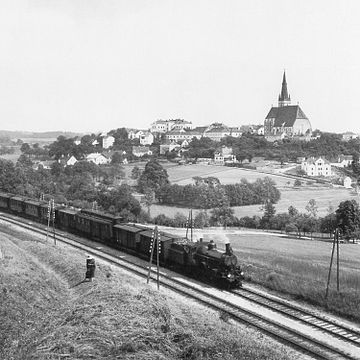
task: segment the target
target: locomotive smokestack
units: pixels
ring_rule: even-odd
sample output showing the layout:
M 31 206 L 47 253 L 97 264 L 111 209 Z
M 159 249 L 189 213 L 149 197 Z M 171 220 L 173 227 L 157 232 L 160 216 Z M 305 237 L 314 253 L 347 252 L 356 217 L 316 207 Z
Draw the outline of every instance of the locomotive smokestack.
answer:
M 226 243 L 225 245 L 226 249 L 226 253 L 229 253 L 230 249 L 230 243 Z
M 225 244 L 226 250 L 226 254 L 228 255 L 232 255 L 233 253 L 232 249 L 230 245 L 230 242 L 228 242 Z

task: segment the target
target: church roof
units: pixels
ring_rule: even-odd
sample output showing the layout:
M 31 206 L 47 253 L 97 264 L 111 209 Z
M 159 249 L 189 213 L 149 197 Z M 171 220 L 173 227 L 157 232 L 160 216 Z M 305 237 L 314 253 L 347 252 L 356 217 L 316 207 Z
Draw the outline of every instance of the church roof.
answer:
M 280 127 L 282 126 L 289 127 L 294 125 L 296 119 L 308 119 L 304 113 L 298 105 L 289 105 L 291 106 L 276 107 L 272 107 L 267 116 L 266 115 L 266 119 L 274 118 L 275 120 L 273 127 Z
M 281 92 L 279 96 L 279 101 L 290 101 L 290 95 L 288 94 L 286 78 L 285 72 L 284 70 L 282 86 Z

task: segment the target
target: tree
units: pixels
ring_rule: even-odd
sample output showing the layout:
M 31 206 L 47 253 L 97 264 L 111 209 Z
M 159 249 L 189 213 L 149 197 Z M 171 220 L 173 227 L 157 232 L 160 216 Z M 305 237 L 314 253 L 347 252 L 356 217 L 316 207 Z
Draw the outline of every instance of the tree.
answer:
M 268 228 L 270 228 L 272 220 L 276 212 L 274 204 L 269 200 L 267 200 L 263 206 L 262 210 L 265 211 L 261 220 L 263 227 Z
M 223 206 L 217 207 L 211 210 L 211 212 L 210 223 L 216 226 L 216 225 L 220 225 L 224 227 L 225 228 L 234 221 L 234 211 L 231 207 L 226 204 L 223 204 Z
M 131 178 L 135 180 L 136 180 L 140 177 L 141 173 L 141 169 L 137 166 L 136 166 L 132 169 L 131 174 Z
M 335 213 L 331 213 L 321 219 L 320 224 L 320 230 L 323 232 L 328 232 L 331 237 L 337 227 L 337 220 L 336 215 Z
M 29 157 L 23 153 L 23 154 L 20 155 L 17 161 L 16 166 L 31 167 L 32 167 L 33 164 Z
M 298 179 L 297 178 L 294 182 L 294 187 L 300 187 L 302 184 L 302 182 Z
M 157 196 L 157 192 L 163 186 L 169 184 L 168 175 L 166 170 L 155 160 L 150 160 L 146 165 L 144 170 L 140 176 L 138 180 L 138 186 L 140 191 L 143 192 L 148 188 L 153 189 Z
M 338 208 L 336 211 L 336 219 L 341 232 L 346 239 L 351 239 L 355 240 L 355 239 L 358 234 L 360 227 L 360 215 L 359 204 L 354 200 L 347 200 L 340 203 Z
M 21 146 L 20 151 L 24 154 L 30 154 L 31 148 L 29 144 L 27 143 L 23 143 Z
M 317 217 L 318 209 L 315 199 L 310 199 L 308 203 L 305 208 L 306 210 L 307 212 L 308 210 L 309 215 L 315 218 Z
M 183 214 L 179 212 L 178 212 L 174 214 L 173 225 L 176 227 L 185 227 L 187 222 L 187 217 Z
M 155 194 L 153 190 L 149 188 L 146 188 L 144 192 L 144 202 L 147 208 L 148 215 L 150 218 L 150 209 L 152 204 L 154 203 L 155 199 Z
M 112 156 L 111 160 L 111 164 L 121 164 L 123 161 L 123 157 L 121 153 L 117 152 L 115 152 Z
M 208 227 L 209 225 L 209 217 L 206 211 L 201 211 L 195 215 L 194 222 L 194 227 L 197 228 L 201 228 Z
M 298 215 L 299 213 L 299 212 L 295 207 L 291 205 L 288 209 L 288 212 L 291 217 L 294 217 Z

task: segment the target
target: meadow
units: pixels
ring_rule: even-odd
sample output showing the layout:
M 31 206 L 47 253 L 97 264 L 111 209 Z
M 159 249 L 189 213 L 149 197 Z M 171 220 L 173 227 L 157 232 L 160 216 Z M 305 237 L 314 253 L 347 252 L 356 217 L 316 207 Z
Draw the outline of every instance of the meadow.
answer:
M 328 301 L 325 298 L 325 294 L 332 248 L 332 242 L 326 242 L 295 239 L 267 234 L 238 233 L 225 235 L 230 241 L 234 250 L 244 267 L 248 279 L 271 289 L 292 295 L 296 298 L 324 307 L 333 312 L 360 322 L 360 244 L 340 243 L 340 293 L 336 292 L 336 265 L 333 263 Z
M 326 216 L 330 206 L 336 209 L 341 201 L 352 199 L 358 200 L 358 196 L 351 190 L 340 187 L 330 187 L 327 185 L 319 185 L 315 184 L 307 185 L 304 180 L 302 187 L 294 188 L 294 180 L 285 176 L 280 175 L 268 174 L 251 170 L 210 165 L 195 165 L 177 166 L 171 166 L 167 167 L 170 182 L 182 185 L 188 184 L 193 182 L 192 177 L 197 176 L 203 177 L 212 176 L 217 177 L 222 184 L 227 184 L 239 182 L 243 177 L 250 182 L 256 181 L 259 178 L 270 177 L 277 185 L 281 193 L 281 198 L 275 206 L 277 213 L 287 212 L 290 205 L 295 207 L 301 212 L 306 212 L 305 208 L 310 199 L 315 199 L 318 207 L 318 216 Z M 189 208 L 178 208 L 154 204 L 151 208 L 151 216 L 156 216 L 160 214 L 165 214 L 170 217 L 175 215 L 178 212 L 187 216 Z M 249 206 L 233 207 L 235 216 L 240 217 L 257 215 L 262 216 L 261 205 L 251 205 Z

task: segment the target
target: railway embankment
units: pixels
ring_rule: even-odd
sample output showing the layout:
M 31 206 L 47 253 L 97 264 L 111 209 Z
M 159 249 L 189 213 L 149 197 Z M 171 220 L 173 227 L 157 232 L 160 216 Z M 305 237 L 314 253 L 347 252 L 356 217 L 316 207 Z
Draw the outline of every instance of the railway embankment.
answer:
M 155 287 L 146 285 L 145 281 L 104 262 L 98 261 L 94 282 L 84 282 L 86 253 L 58 243 L 56 247 L 50 240 L 46 241 L 25 231 L 19 231 L 10 226 L 0 225 L 0 359 L 50 359 L 54 358 L 79 359 L 118 358 L 127 359 L 294 359 L 300 356 L 292 350 L 244 326 L 236 324 L 217 312 L 204 307 L 195 302 L 170 293 L 165 288 L 157 291 Z

